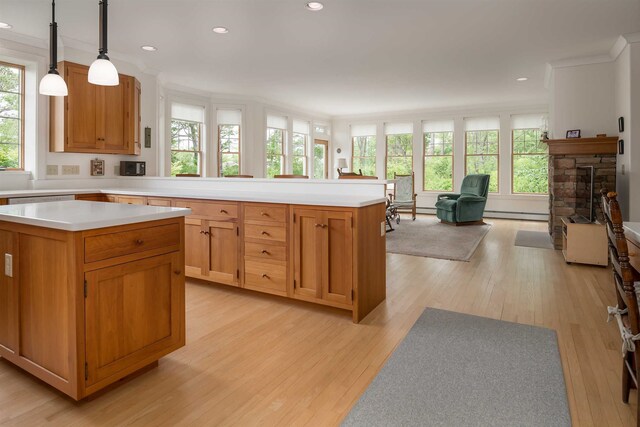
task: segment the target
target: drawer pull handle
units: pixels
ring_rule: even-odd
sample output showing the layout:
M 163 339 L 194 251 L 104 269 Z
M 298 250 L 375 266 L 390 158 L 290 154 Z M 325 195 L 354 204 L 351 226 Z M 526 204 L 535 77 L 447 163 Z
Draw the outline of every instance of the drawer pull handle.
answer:
M 265 273 L 266 274 L 262 274 L 262 278 L 269 279 L 271 278 Z
M 266 231 L 262 231 L 262 232 L 261 234 L 266 236 L 270 236 L 270 234 Z
M 135 244 L 139 246 L 145 243 L 144 242 L 144 241 L 140 239 L 137 239 L 135 242 Z
M 268 218 L 269 214 L 266 212 L 261 212 L 261 216 L 267 216 Z
M 222 210 L 221 208 L 220 213 L 224 214 L 228 214 L 228 211 L 227 211 L 223 209 Z
M 315 227 L 325 228 L 328 226 L 325 224 L 317 224 L 316 222 Z
M 270 252 L 266 250 L 262 250 L 261 253 L 263 254 L 270 255 Z
M 179 275 L 181 274 L 181 270 L 175 270 L 174 273 L 175 275 Z

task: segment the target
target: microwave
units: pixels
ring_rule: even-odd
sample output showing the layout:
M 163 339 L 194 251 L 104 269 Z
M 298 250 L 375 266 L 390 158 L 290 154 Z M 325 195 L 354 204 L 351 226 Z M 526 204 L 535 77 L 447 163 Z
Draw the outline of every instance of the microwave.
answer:
M 144 176 L 146 173 L 146 162 L 136 161 L 120 161 L 120 176 Z

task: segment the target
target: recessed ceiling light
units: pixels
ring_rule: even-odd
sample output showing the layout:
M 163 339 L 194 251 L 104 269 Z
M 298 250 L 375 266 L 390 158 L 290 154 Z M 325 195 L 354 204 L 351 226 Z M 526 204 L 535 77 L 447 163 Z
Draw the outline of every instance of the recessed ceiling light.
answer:
M 225 34 L 229 32 L 229 30 L 225 27 L 214 27 L 212 31 L 218 34 Z
M 528 80 L 528 78 L 526 77 L 520 77 L 516 79 L 519 82 L 523 82 Z
M 310 2 L 309 1 L 306 5 L 306 8 L 311 11 L 317 11 L 322 10 L 324 6 L 322 3 L 314 1 Z
M 140 47 L 142 48 L 141 49 L 146 51 L 153 52 L 157 51 L 157 48 L 153 46 L 149 45 L 144 45 Z
M 7 23 L 1 22 L 0 23 L 0 29 L 9 29 L 13 28 L 13 26 Z

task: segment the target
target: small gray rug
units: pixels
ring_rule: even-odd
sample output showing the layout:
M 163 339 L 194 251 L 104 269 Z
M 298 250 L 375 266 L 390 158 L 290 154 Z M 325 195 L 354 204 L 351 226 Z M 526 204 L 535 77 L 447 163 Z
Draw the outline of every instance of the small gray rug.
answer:
M 516 235 L 515 242 L 515 246 L 530 247 L 535 248 L 554 249 L 554 246 L 551 241 L 550 235 L 546 232 L 542 231 L 542 232 L 537 231 L 519 230 Z
M 399 225 L 393 223 L 394 231 L 386 234 L 386 252 L 460 261 L 469 261 L 482 240 L 491 228 L 491 224 L 462 226 L 453 226 L 440 223 L 435 217 L 419 217 L 414 221 L 404 215 Z
M 428 308 L 423 313 L 343 422 L 343 426 L 569 426 L 571 421 L 556 334 L 554 330 Z

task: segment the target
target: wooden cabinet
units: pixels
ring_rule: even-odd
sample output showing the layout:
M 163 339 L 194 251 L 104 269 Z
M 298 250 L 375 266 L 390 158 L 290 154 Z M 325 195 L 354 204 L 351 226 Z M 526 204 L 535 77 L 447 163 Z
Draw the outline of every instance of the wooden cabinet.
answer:
M 293 251 L 294 255 L 294 297 L 307 300 L 320 300 L 340 306 L 351 307 L 353 297 L 353 214 L 348 211 L 340 211 L 305 209 L 294 209 Z
M 147 198 L 140 196 L 133 196 L 111 195 L 107 195 L 108 201 L 115 203 L 131 204 L 140 205 L 147 205 Z
M 77 200 L 92 201 L 104 202 L 108 202 L 110 201 L 107 196 L 108 195 L 97 193 L 94 194 L 79 194 L 75 196 L 76 201 Z
M 7 273 L 2 262 L 0 269 L 0 356 L 77 400 L 81 399 L 155 362 L 160 358 L 185 344 L 184 252 L 183 218 L 176 218 L 93 230 L 69 232 L 0 221 L 0 253 L 13 255 L 12 278 Z
M 50 97 L 50 151 L 65 152 L 112 154 L 140 154 L 140 103 L 141 85 L 133 76 L 120 75 L 120 84 L 116 86 L 97 86 L 88 82 L 88 67 L 70 62 L 61 62 L 58 67 L 67 84 L 69 93 L 67 97 Z
M 147 198 L 147 205 L 151 206 L 170 207 L 172 206 L 171 199 L 166 198 L 148 197 Z
M 6 205 L 7 203 L 7 199 L 1 198 L 0 199 L 0 205 Z

